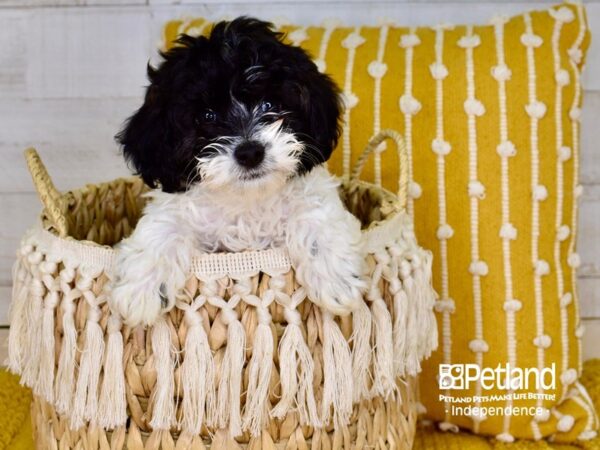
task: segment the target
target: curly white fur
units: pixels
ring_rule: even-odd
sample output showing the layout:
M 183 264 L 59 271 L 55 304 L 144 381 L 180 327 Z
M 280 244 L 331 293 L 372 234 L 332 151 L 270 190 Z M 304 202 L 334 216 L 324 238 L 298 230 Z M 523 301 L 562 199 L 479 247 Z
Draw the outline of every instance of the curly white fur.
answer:
M 284 246 L 288 249 L 299 283 L 305 287 L 311 300 L 334 314 L 347 314 L 360 304 L 365 284 L 361 278 L 365 270 L 359 221 L 346 210 L 338 194 L 338 182 L 320 165 L 307 174 L 290 177 L 274 172 L 264 177 L 235 185 L 230 183 L 227 189 L 214 189 L 211 183 L 196 183 L 187 192 L 171 194 L 156 190 L 151 193 L 152 198 L 132 235 L 119 244 L 111 301 L 113 308 L 121 314 L 129 325 L 152 325 L 163 311 L 173 307 L 177 294 L 183 287 L 188 276 L 193 252 L 207 252 L 257 250 Z M 269 131 L 268 141 L 277 143 Z M 280 136 L 286 145 L 294 143 Z M 285 165 L 278 162 L 277 168 Z

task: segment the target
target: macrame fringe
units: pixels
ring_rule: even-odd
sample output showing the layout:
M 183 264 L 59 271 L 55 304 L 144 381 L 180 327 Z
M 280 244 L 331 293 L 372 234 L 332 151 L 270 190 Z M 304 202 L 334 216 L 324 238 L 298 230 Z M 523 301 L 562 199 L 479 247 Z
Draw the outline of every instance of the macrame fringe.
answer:
M 241 393 L 242 375 L 245 358 L 245 334 L 243 326 L 237 317 L 237 313 L 232 308 L 225 308 L 221 310 L 222 319 L 227 326 L 227 344 L 220 372 L 220 379 L 218 389 L 217 400 L 216 423 L 219 428 L 228 428 L 230 438 L 238 436 L 242 433 L 241 406 Z
M 57 411 L 61 414 L 70 414 L 73 400 L 73 393 L 75 385 L 75 366 L 77 346 L 77 333 L 74 320 L 75 308 L 74 300 L 82 295 L 78 289 L 69 290 L 63 298 L 61 306 L 63 313 L 62 321 L 63 329 L 63 337 L 61 347 L 55 384 L 55 403 Z M 65 269 L 60 273 L 64 285 L 74 278 L 74 271 Z
M 54 319 L 55 309 L 59 301 L 59 296 L 57 290 L 53 290 L 48 292 L 44 301 L 42 316 L 41 344 L 40 365 L 38 382 L 33 391 L 51 404 L 54 399 L 55 356 Z M 50 277 L 53 283 L 54 280 Z
M 352 411 L 352 363 L 351 354 L 347 343 L 341 331 L 335 322 L 331 314 L 323 311 L 323 353 L 324 383 L 322 403 L 322 422 L 326 424 L 330 422 L 332 406 L 333 408 L 333 421 L 335 426 L 340 428 L 348 424 Z
M 123 338 L 121 332 L 122 323 L 118 315 L 111 314 L 108 321 L 107 327 L 108 339 L 104 361 L 103 378 L 98 406 L 98 422 L 99 426 L 105 429 L 113 429 L 125 425 L 127 421 L 126 400 L 125 383 L 123 361 Z
M 422 259 L 422 263 L 415 276 L 416 288 L 422 294 L 421 301 L 418 306 L 420 319 L 424 325 L 419 328 L 420 332 L 418 340 L 419 344 L 419 359 L 429 358 L 432 352 L 436 350 L 438 345 L 438 330 L 435 315 L 433 310 L 437 295 L 433 288 L 431 279 L 432 259 L 431 254 L 425 254 Z
M 393 296 L 394 316 L 393 336 L 394 356 L 394 371 L 397 377 L 404 377 L 406 372 L 406 343 L 407 339 L 408 303 L 408 298 L 406 293 L 402 288 L 401 283 L 397 280 L 393 280 L 390 284 L 390 290 Z
M 416 376 L 420 370 L 420 363 L 418 353 L 418 344 L 419 328 L 422 324 L 419 324 L 418 305 L 420 300 L 420 296 L 414 279 L 410 273 L 403 281 L 404 286 L 410 303 L 409 312 L 407 316 L 405 358 L 405 362 L 406 374 L 410 376 Z
M 27 328 L 29 335 L 28 345 L 26 347 L 26 358 L 21 380 L 21 384 L 32 387 L 37 386 L 39 373 L 40 354 L 42 344 L 41 340 L 42 336 L 41 330 L 42 326 L 43 304 L 44 287 L 39 277 L 39 272 L 34 261 L 31 261 L 33 274 L 29 288 L 30 300 L 26 313 Z M 36 252 L 29 256 L 39 255 L 41 261 L 41 254 Z
M 392 317 L 382 296 L 380 285 L 382 278 L 389 270 L 389 266 L 392 260 L 385 249 L 374 253 L 375 265 L 370 277 L 371 285 L 367 294 L 367 298 L 371 305 L 373 328 L 372 336 L 373 342 L 373 370 L 374 376 L 371 397 L 380 396 L 387 400 L 397 389 L 394 370 L 393 337 Z
M 436 295 L 431 285 L 431 277 L 426 273 L 430 268 L 431 263 L 429 255 L 422 254 L 420 255 L 413 255 L 412 264 L 407 261 L 402 261 L 401 277 L 411 305 L 407 319 L 406 334 L 407 340 L 405 357 L 407 374 L 413 376 L 418 374 L 421 370 L 420 361 L 431 353 L 437 346 L 437 325 L 432 310 Z
M 215 372 L 213 356 L 209 345 L 207 336 L 202 323 L 202 315 L 196 310 L 204 304 L 204 299 L 200 297 L 200 303 L 197 299 L 192 306 L 185 305 L 185 319 L 187 327 L 187 333 L 184 348 L 184 358 L 181 367 L 181 377 L 183 381 L 183 399 L 182 408 L 183 414 L 180 425 L 184 431 L 194 435 L 200 434 L 205 418 L 205 408 L 209 411 L 209 417 L 214 416 L 215 400 L 215 389 L 214 382 Z
M 180 376 L 183 381 L 180 417 L 176 406 L 175 382 L 176 352 L 172 349 L 170 324 L 163 318 L 149 331 L 157 380 L 150 400 L 152 415 L 149 425 L 155 430 L 169 430 L 178 424 L 187 435 L 199 435 L 206 426 L 227 429 L 228 441 L 246 431 L 254 440 L 260 437 L 269 416 L 281 419 L 295 412 L 301 425 L 318 428 L 331 423 L 339 429 L 349 423 L 354 403 L 377 396 L 390 397 L 397 392 L 396 378 L 420 372 L 420 360 L 437 348 L 437 329 L 432 308 L 436 297 L 431 285 L 431 256 L 415 247 L 406 237 L 373 255 L 375 263 L 368 300 L 353 312 L 350 346 L 331 313 L 322 312 L 323 383 L 321 404 L 317 404 L 314 388 L 315 363 L 302 329 L 302 318 L 297 308 L 307 295 L 301 287 L 290 296 L 285 293 L 290 281 L 283 276 L 271 276 L 268 290 L 259 297 L 251 294 L 255 289 L 250 278 L 233 281 L 233 285 L 218 286 L 218 282 L 203 282 L 200 296 L 190 304 L 178 303 L 187 325 Z M 22 382 L 33 387 L 35 393 L 53 404 L 59 413 L 68 415 L 74 430 L 90 420 L 105 430 L 125 427 L 128 421 L 122 323 L 116 314 L 108 318 L 105 349 L 104 332 L 100 324 L 102 299 L 96 299 L 91 283 L 101 275 L 78 266 L 66 266 L 55 280 L 56 264 L 30 246 L 24 246 L 13 269 L 14 286 L 8 363 L 11 370 L 22 373 Z M 226 345 L 218 374 L 200 310 L 206 301 L 220 311 L 217 317 L 227 328 Z M 281 395 L 279 402 L 271 409 L 269 393 L 275 351 L 269 305 L 273 300 L 280 305 L 287 323 L 277 349 Z M 252 356 L 247 366 L 248 382 L 243 411 L 241 406 L 247 335 L 235 309 L 239 301 L 255 309 L 258 319 L 254 334 Z M 77 371 L 77 343 L 76 313 L 79 303 L 87 306 L 80 365 Z M 55 317 L 62 321 L 62 345 L 55 362 Z M 233 288 L 234 295 L 226 302 L 219 294 L 222 288 Z M 380 291 L 382 278 L 387 281 L 388 289 L 384 294 Z M 388 298 L 392 298 L 393 312 L 388 309 Z
M 284 316 L 287 322 L 278 350 L 279 358 L 281 390 L 281 399 L 270 413 L 271 417 L 282 419 L 292 410 L 296 408 L 301 424 L 318 428 L 323 426 L 318 414 L 313 386 L 314 372 L 314 361 L 300 328 L 301 317 L 297 310 L 284 306 Z
M 268 392 L 272 369 L 273 359 L 273 338 L 270 326 L 271 320 L 271 316 L 267 308 L 261 307 L 257 307 L 256 312 L 258 316 L 258 323 L 254 337 L 252 352 L 252 357 L 248 366 L 249 378 L 243 422 L 243 426 L 244 430 L 249 430 L 252 436 L 259 436 L 267 421 L 267 413 Z
M 374 348 L 374 373 L 373 394 L 382 397 L 387 400 L 397 389 L 395 381 L 394 367 L 393 338 L 392 319 L 385 303 L 379 294 L 372 303 L 371 307 L 374 326 L 373 332 L 375 345 Z
M 103 331 L 99 324 L 101 313 L 100 308 L 96 305 L 90 303 L 85 329 L 85 341 L 84 348 L 82 353 L 72 410 L 71 419 L 71 429 L 76 430 L 83 426 L 85 420 L 91 420 L 96 418 L 98 397 L 98 384 L 102 359 L 104 352 L 104 342 Z M 88 290 L 87 294 L 92 294 Z
M 8 342 L 8 357 L 6 364 L 11 372 L 18 374 L 22 373 L 25 360 L 25 355 L 24 351 L 29 337 L 28 323 L 29 319 L 27 315 L 28 310 L 27 306 L 28 302 L 29 286 L 31 282 L 31 277 L 25 264 L 25 259 L 27 254 L 23 249 L 18 256 L 16 261 L 13 266 L 12 277 L 13 281 L 12 298 L 9 314 L 11 324 Z
M 370 370 L 372 351 L 370 343 L 370 339 L 372 327 L 372 321 L 371 312 L 366 303 L 361 302 L 358 309 L 354 311 L 352 315 L 353 327 L 353 333 L 350 340 L 352 344 L 352 367 L 353 389 L 353 401 L 358 402 L 362 399 L 371 398 L 371 391 L 369 387 L 371 380 L 371 375 Z
M 400 243 L 396 242 L 388 247 L 390 257 L 387 265 L 383 271 L 383 276 L 388 282 L 388 292 L 392 298 L 393 317 L 393 369 L 395 377 L 405 377 L 406 331 L 407 333 L 407 318 L 409 305 L 407 296 L 399 277 L 399 265 L 401 264 L 403 251 Z
M 174 382 L 174 375 L 175 365 L 174 358 L 171 351 L 171 341 L 169 325 L 163 317 L 155 322 L 152 329 L 151 343 L 157 379 L 154 393 L 152 418 L 150 422 L 151 427 L 155 430 L 168 430 L 175 425 Z

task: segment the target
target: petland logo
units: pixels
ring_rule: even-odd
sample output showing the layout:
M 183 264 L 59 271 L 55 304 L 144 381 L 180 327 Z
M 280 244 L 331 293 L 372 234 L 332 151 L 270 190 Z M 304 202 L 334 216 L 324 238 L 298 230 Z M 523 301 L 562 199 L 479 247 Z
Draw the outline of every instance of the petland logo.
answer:
M 483 390 L 495 389 L 516 391 L 533 389 L 540 390 L 554 390 L 556 385 L 555 364 L 541 369 L 512 367 L 508 363 L 504 365 L 499 365 L 495 368 L 487 367 L 483 368 L 476 364 L 439 364 L 438 379 L 439 388 L 445 390 L 460 390 L 469 389 L 473 383 L 479 382 Z

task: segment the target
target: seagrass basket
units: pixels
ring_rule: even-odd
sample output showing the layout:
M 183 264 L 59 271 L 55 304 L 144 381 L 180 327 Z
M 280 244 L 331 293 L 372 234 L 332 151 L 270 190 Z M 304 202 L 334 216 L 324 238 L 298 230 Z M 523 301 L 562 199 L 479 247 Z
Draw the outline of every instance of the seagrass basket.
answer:
M 437 345 L 436 323 L 432 311 L 435 295 L 431 285 L 431 254 L 417 246 L 411 219 L 405 211 L 407 183 L 406 149 L 400 135 L 388 129 L 371 140 L 350 178 L 341 182 L 340 194 L 349 210 L 361 220 L 369 268 L 369 289 L 360 308 L 347 317 L 335 317 L 310 302 L 296 279 L 285 248 L 251 252 L 196 255 L 187 285 L 173 309 L 149 329 L 126 327 L 107 305 L 114 254 L 113 245 L 131 232 L 144 206 L 146 188 L 138 178 L 120 179 L 63 193 L 58 193 L 34 149 L 26 150 L 26 160 L 44 207 L 40 223 L 24 236 L 15 266 L 8 365 L 34 393 L 31 418 L 37 449 L 360 449 L 411 449 L 415 431 L 418 401 L 416 379 L 421 362 Z M 401 161 L 400 192 L 396 195 L 357 179 L 368 155 L 387 137 L 396 141 Z

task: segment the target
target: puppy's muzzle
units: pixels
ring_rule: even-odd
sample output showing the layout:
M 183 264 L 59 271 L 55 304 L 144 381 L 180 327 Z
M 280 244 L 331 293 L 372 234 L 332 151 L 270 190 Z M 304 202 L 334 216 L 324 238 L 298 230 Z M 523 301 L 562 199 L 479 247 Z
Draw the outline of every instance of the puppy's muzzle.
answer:
M 248 169 L 256 168 L 264 160 L 265 154 L 265 147 L 262 143 L 251 140 L 249 141 L 245 141 L 238 145 L 234 152 L 234 157 L 238 164 Z

